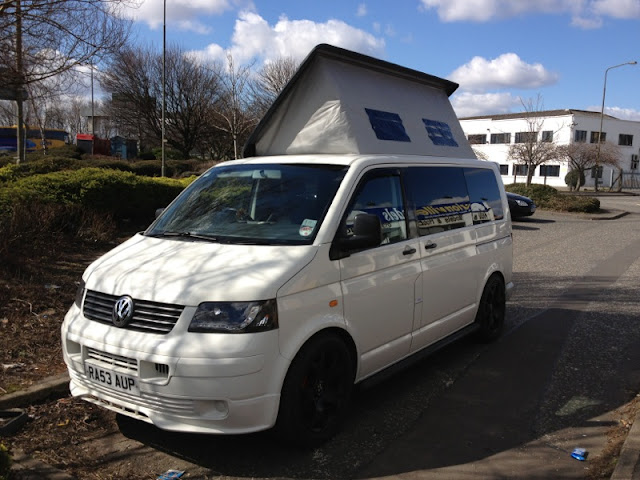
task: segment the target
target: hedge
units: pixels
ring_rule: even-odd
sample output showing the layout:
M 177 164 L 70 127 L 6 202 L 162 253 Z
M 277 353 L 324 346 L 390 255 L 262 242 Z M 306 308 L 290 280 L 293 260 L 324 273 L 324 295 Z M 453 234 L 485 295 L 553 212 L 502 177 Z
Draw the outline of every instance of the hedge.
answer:
M 64 155 L 56 155 L 57 150 L 52 150 L 50 155 L 44 156 L 40 155 L 18 165 L 10 164 L 0 167 L 0 184 L 15 181 L 20 178 L 66 170 L 76 170 L 92 167 L 129 172 L 142 176 L 155 177 L 161 177 L 161 163 L 157 160 L 146 160 L 132 161 L 122 160 L 110 157 L 100 157 L 89 159 L 79 159 Z M 170 160 L 165 163 L 165 177 L 180 177 L 195 172 L 202 172 L 209 165 L 198 160 Z
M 528 186 L 525 184 L 510 184 L 505 186 L 505 189 L 510 192 L 526 196 L 534 200 L 537 206 L 540 208 L 558 211 L 590 213 L 597 213 L 600 209 L 600 201 L 592 197 L 561 194 L 553 187 L 537 184 L 532 184 Z
M 16 203 L 31 203 L 35 201 L 48 204 L 77 205 L 92 211 L 113 215 L 114 219 L 128 219 L 137 221 L 152 219 L 156 209 L 165 206 L 192 181 L 194 177 L 186 179 L 153 178 L 137 176 L 133 173 L 95 168 L 84 168 L 77 170 L 67 170 L 21 178 L 0 188 L 0 210 Z

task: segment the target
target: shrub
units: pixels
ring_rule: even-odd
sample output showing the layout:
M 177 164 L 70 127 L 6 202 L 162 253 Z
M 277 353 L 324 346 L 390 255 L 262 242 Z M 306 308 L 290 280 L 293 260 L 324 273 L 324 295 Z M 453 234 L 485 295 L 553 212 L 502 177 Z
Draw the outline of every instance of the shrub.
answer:
M 42 160 L 47 158 L 50 156 L 66 157 L 78 160 L 82 158 L 83 152 L 75 145 L 69 144 L 60 147 L 50 148 L 46 150 L 46 156 L 43 150 L 38 150 L 34 152 L 27 154 L 25 158 L 26 162 L 32 162 Z
M 592 213 L 597 213 L 600 209 L 600 201 L 595 198 L 586 196 L 566 195 L 558 195 L 548 201 L 544 206 L 546 208 L 558 211 Z
M 182 154 L 178 151 L 174 149 L 170 148 L 165 148 L 165 160 L 179 160 L 183 159 Z M 156 147 L 151 150 L 156 159 L 160 160 L 162 157 L 162 147 Z
M 117 223 L 132 222 L 135 229 L 147 225 L 153 220 L 156 209 L 168 205 L 173 198 L 195 178 L 177 179 L 139 177 L 132 173 L 94 168 L 86 168 L 73 171 L 69 170 L 22 178 L 8 185 L 0 185 L 0 263 L 10 265 L 17 255 L 27 255 L 40 249 L 52 250 L 67 238 L 94 242 L 110 240 L 115 235 Z
M 532 184 L 528 186 L 525 184 L 516 184 L 505 185 L 505 189 L 510 192 L 526 196 L 534 200 L 537 205 L 542 206 L 542 204 L 558 194 L 557 189 L 549 186 L 537 184 Z
M 585 178 L 584 173 L 577 170 L 571 170 L 566 174 L 565 179 L 565 184 L 573 190 L 574 190 L 585 185 Z
M 52 155 L 41 157 L 37 160 L 30 161 L 19 164 L 10 164 L 0 168 L 0 183 L 16 180 L 20 178 L 63 170 L 80 168 L 83 164 L 79 160 L 65 156 L 57 156 Z
M 56 249 L 57 245 L 69 238 L 91 242 L 104 242 L 113 239 L 116 233 L 116 226 L 111 215 L 88 210 L 78 205 L 49 204 L 34 200 L 16 202 L 3 209 L 0 215 L 0 258 L 5 265 L 11 264 L 21 255 L 28 255 L 32 252 L 51 251 Z
M 555 188 L 548 186 L 537 184 L 532 184 L 528 187 L 524 184 L 511 184 L 505 186 L 505 189 L 510 192 L 526 196 L 534 200 L 537 206 L 540 208 L 559 211 L 572 212 L 594 213 L 599 211 L 600 207 L 600 203 L 597 199 L 586 196 L 581 196 L 560 194 Z
M 73 171 L 69 170 L 23 178 L 6 187 L 0 198 L 0 206 L 3 202 L 28 202 L 36 199 L 42 203 L 68 205 L 77 205 L 94 211 L 113 215 L 117 219 L 128 219 L 136 221 L 153 220 L 155 209 L 165 206 L 189 183 L 190 179 L 179 180 L 164 178 L 155 179 L 137 176 L 133 173 L 95 168 L 85 168 Z
M 7 480 L 9 479 L 11 463 L 11 458 L 9 454 L 8 449 L 3 445 L 5 444 L 0 443 L 0 480 Z

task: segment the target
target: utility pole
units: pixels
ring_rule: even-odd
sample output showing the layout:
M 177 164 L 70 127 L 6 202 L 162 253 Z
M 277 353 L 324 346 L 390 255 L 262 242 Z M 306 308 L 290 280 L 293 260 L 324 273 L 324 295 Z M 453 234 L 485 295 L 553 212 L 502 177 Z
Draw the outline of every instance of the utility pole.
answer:
M 16 147 L 17 159 L 18 164 L 26 159 L 26 145 L 25 141 L 26 137 L 24 127 L 24 108 L 22 92 L 24 88 L 23 65 L 22 28 L 22 19 L 21 0 L 16 0 L 16 74 L 15 83 L 17 111 L 17 143 Z
M 163 0 L 163 43 L 162 66 L 162 111 L 161 142 L 161 177 L 165 177 L 165 126 L 166 96 L 165 88 L 166 78 L 166 0 Z

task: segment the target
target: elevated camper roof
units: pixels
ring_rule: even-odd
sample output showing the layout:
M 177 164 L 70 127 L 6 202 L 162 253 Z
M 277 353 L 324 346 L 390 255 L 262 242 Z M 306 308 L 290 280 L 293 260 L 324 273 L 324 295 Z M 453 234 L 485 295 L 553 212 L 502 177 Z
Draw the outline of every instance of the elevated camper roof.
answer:
M 252 133 L 244 149 L 244 157 L 292 154 L 413 154 L 463 158 L 475 158 L 448 98 L 459 87 L 456 83 L 371 57 L 322 43 L 312 50 Z

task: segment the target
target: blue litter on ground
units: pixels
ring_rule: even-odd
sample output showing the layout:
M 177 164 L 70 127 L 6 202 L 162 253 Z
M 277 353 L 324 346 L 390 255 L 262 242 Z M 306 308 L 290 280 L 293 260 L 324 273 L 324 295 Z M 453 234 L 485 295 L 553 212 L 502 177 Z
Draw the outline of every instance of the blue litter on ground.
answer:
M 165 472 L 158 476 L 156 480 L 170 480 L 179 479 L 185 473 L 184 471 L 174 470 L 169 470 Z
M 571 454 L 571 457 L 580 461 L 585 461 L 588 455 L 588 452 L 583 448 L 575 448 Z

